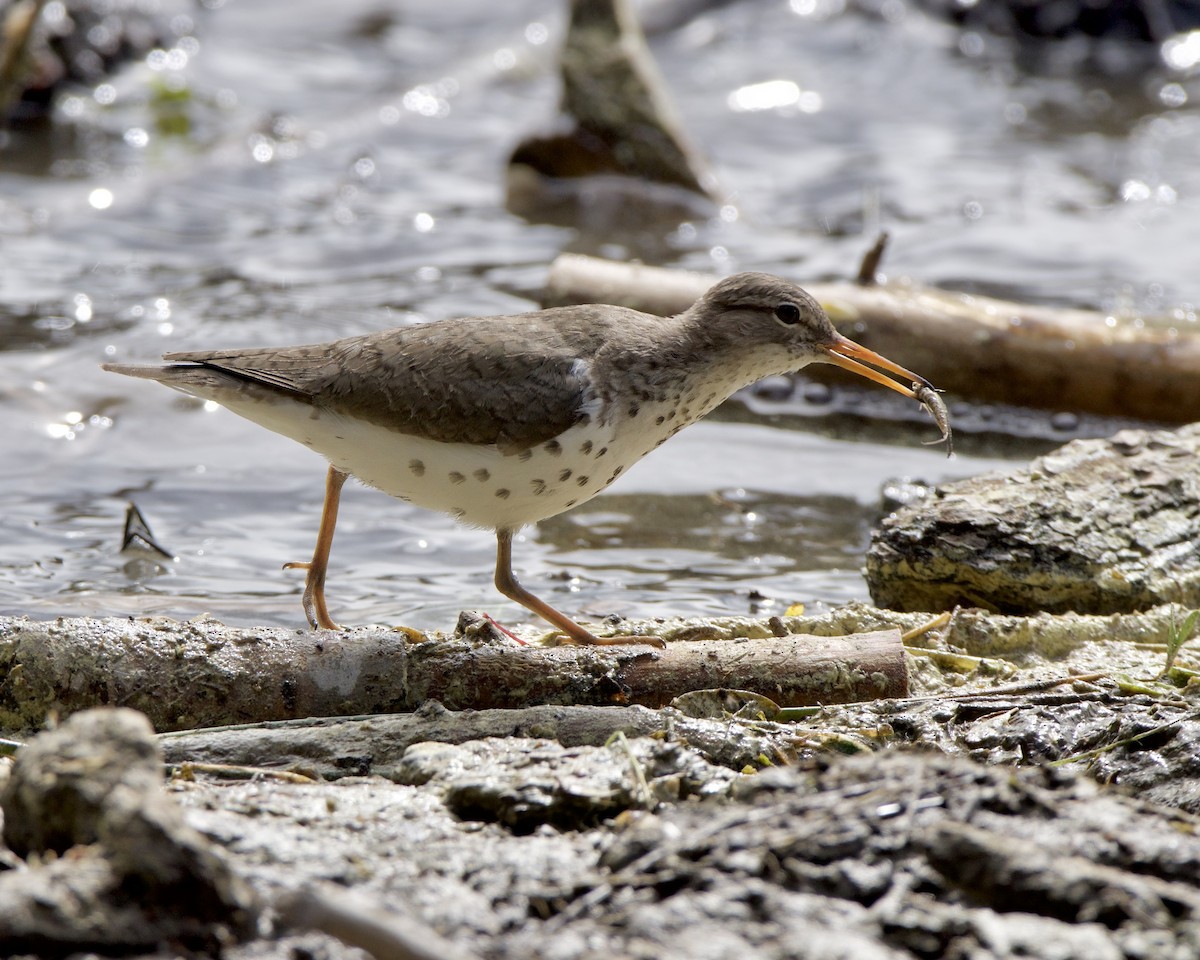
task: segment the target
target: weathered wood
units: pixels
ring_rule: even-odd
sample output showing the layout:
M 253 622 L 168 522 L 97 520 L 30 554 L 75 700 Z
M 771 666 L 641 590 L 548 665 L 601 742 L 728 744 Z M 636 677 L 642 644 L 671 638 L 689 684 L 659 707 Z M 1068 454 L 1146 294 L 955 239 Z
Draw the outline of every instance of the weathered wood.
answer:
M 899 633 L 885 630 L 848 636 L 821 638 L 797 635 L 758 640 L 732 641 L 712 640 L 673 645 L 651 656 L 632 659 L 623 665 L 619 677 L 630 702 L 659 708 L 687 691 L 730 687 L 762 694 L 784 707 L 846 702 L 903 696 L 899 691 L 907 690 L 907 668 Z
M 1108 440 L 1076 440 L 1018 470 L 945 484 L 923 501 L 898 510 L 877 529 L 867 555 L 867 578 L 874 602 L 893 609 L 932 611 L 965 605 L 1018 614 L 1075 612 L 1098 615 L 1136 611 L 1171 602 L 1200 606 L 1200 475 L 1195 468 L 1200 451 L 1200 424 L 1173 431 L 1123 431 Z
M 859 342 L 909 368 L 918 370 L 940 388 L 971 399 L 1177 423 L 1200 420 L 1200 334 L 1149 323 L 1143 327 L 1120 323 L 1110 327 L 1106 314 L 1095 311 L 1026 304 L 901 282 L 867 286 L 851 283 L 813 283 L 805 287 L 823 304 L 838 327 Z M 551 267 L 545 298 L 547 304 L 610 302 L 668 316 L 682 311 L 716 280 L 712 276 L 614 262 L 576 255 L 561 255 Z M 824 379 L 842 375 L 813 364 L 805 369 L 805 377 Z
M 486 739 L 513 737 L 551 739 L 566 747 L 602 746 L 619 734 L 631 739 L 661 735 L 669 725 L 671 741 L 693 748 L 711 763 L 738 771 L 764 762 L 787 763 L 812 742 L 808 731 L 787 723 L 733 721 L 727 716 L 699 718 L 663 713 L 636 705 L 621 707 L 581 706 L 536 706 L 513 710 L 477 710 L 451 711 L 432 701 L 410 713 L 338 718 L 312 718 L 170 732 L 159 735 L 166 762 L 176 767 L 198 763 L 230 767 L 296 771 L 331 781 L 349 776 L 379 776 L 392 780 L 401 780 L 403 758 L 411 745 L 426 742 L 457 744 Z
M 674 643 L 665 652 L 648 647 L 523 647 L 450 639 L 408 643 L 405 634 L 384 628 L 362 628 L 343 632 L 232 628 L 211 620 L 182 623 L 164 618 L 125 620 L 0 618 L 0 725 L 10 730 L 38 728 L 52 709 L 67 714 L 98 704 L 131 706 L 146 713 L 158 730 L 313 716 L 338 716 L 406 711 L 434 698 L 452 709 L 512 708 L 540 704 L 663 704 L 688 691 L 718 686 L 752 690 L 787 706 L 905 695 L 908 676 L 898 631 L 892 630 L 840 638 L 786 636 L 737 641 L 707 639 Z
M 411 651 L 405 700 L 412 706 L 433 698 L 453 709 L 513 708 L 539 703 L 639 704 L 656 708 L 689 691 L 727 686 L 766 695 L 783 707 L 897 696 L 908 684 L 899 632 L 882 631 L 845 637 L 821 638 L 794 635 L 745 641 L 703 640 L 672 644 L 665 650 L 579 647 L 575 646 L 522 650 L 509 647 L 443 643 L 418 659 Z

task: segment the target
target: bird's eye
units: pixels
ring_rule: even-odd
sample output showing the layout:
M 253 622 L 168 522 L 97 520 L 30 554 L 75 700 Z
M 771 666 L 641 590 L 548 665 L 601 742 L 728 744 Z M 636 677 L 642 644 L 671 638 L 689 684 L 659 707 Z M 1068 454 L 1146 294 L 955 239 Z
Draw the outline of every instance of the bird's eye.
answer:
M 789 302 L 785 302 L 775 307 L 774 314 L 783 323 L 791 325 L 799 322 L 801 315 L 800 310 L 796 304 Z

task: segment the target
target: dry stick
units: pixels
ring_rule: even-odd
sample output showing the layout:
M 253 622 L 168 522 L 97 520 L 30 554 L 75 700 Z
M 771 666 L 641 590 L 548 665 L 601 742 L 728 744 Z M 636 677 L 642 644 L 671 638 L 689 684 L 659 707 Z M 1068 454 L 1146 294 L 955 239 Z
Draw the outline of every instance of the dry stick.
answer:
M 977 691 L 948 693 L 944 692 L 925 696 L 906 698 L 895 703 L 898 707 L 932 701 L 942 701 L 951 702 L 967 700 L 986 699 L 992 697 L 1041 692 L 1064 684 L 1076 682 L 1091 682 L 1109 677 L 1108 673 L 1090 673 L 998 686 Z
M 1091 759 L 1121 747 L 1135 743 L 1192 720 L 1200 719 L 1200 711 L 1196 711 L 1128 737 L 1120 739 L 1109 744 L 1076 754 L 1050 761 L 1047 765 L 1051 767 L 1061 766 L 1082 760 Z
M 177 764 L 166 764 L 165 769 L 169 776 L 190 780 L 194 778 L 194 774 L 201 773 L 232 780 L 272 779 L 294 784 L 305 785 L 319 783 L 317 779 L 291 771 L 255 766 L 187 761 Z
M 933 630 L 947 625 L 950 623 L 955 611 L 945 611 L 932 619 L 902 634 L 902 641 L 906 644 Z
M 856 281 L 861 286 L 874 286 L 877 282 L 878 270 L 889 240 L 889 235 L 887 231 L 882 231 L 871 248 L 867 252 L 862 259 Z
M 281 898 L 276 904 L 285 927 L 319 930 L 347 944 L 367 951 L 380 960 L 473 960 L 478 956 L 448 941 L 426 924 L 412 917 L 384 910 L 361 895 L 306 888 Z

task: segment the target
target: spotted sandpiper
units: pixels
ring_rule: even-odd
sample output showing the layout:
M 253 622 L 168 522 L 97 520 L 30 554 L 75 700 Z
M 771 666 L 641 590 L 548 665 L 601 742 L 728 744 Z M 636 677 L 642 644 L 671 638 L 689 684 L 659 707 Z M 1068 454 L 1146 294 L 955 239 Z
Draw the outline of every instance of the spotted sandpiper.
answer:
M 599 493 L 638 460 L 747 384 L 819 361 L 836 364 L 912 398 L 931 388 L 921 377 L 838 334 L 816 299 L 791 282 L 758 272 L 724 278 L 677 317 L 664 318 L 610 305 L 580 305 L 512 315 L 451 319 L 312 345 L 166 354 L 167 365 L 104 364 L 106 370 L 161 382 L 190 395 L 219 403 L 234 413 L 311 447 L 330 461 L 318 538 L 311 561 L 289 565 L 307 570 L 303 607 L 312 628 L 338 629 L 326 607 L 324 585 L 342 485 L 349 475 L 407 502 L 451 515 L 465 524 L 495 530 L 497 541 L 496 588 L 546 620 L 577 644 L 647 643 L 644 637 L 598 637 L 521 586 L 511 567 L 511 536 L 521 527 L 561 513 Z M 905 378 L 900 383 L 863 363 Z

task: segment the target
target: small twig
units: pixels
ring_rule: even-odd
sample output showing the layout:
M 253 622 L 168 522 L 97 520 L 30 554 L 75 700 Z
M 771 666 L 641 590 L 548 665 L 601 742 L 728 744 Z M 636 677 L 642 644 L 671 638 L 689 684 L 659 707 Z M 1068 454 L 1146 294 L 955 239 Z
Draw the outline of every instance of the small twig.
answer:
M 1064 684 L 1078 682 L 1092 682 L 1109 677 L 1108 673 L 1087 674 L 1073 675 L 1045 680 L 1010 684 L 989 688 L 985 690 L 962 692 L 955 692 L 951 698 L 955 701 L 973 700 L 1012 695 L 1041 692 Z M 945 701 L 949 698 L 945 692 L 930 695 L 890 701 L 889 707 L 901 707 L 933 701 Z
M 380 960 L 475 960 L 477 955 L 450 942 L 420 920 L 385 909 L 359 894 L 305 888 L 280 898 L 276 905 L 284 925 L 293 928 L 319 930 L 349 945 L 365 950 Z
M 1011 684 L 997 687 L 984 691 L 979 691 L 954 695 L 956 699 L 974 699 L 995 696 L 1002 696 L 1014 694 L 1042 692 L 1064 684 L 1078 682 L 1092 682 L 1107 678 L 1108 673 L 1097 673 L 1073 675 L 1045 680 Z M 928 699 L 945 699 L 944 693 Z
M 162 546 L 156 540 L 139 508 L 131 501 L 127 506 L 121 549 L 122 552 L 133 547 L 141 546 L 154 552 L 169 560 L 175 559 L 173 554 Z
M 962 673 L 972 673 L 977 671 L 1004 672 L 1012 673 L 1016 668 L 1010 663 L 997 658 L 988 658 L 958 653 L 950 651 L 912 647 L 906 648 L 908 654 L 930 660 L 940 667 Z
M 885 231 L 881 231 L 874 244 L 866 253 L 861 261 L 859 271 L 856 278 L 856 283 L 861 286 L 872 286 L 876 284 L 877 280 L 878 269 L 889 240 L 889 234 Z
M 652 808 L 654 804 L 652 793 L 645 776 L 643 766 L 638 758 L 633 752 L 628 739 L 623 731 L 617 730 L 608 740 L 604 746 L 609 747 L 618 745 L 629 760 L 634 779 L 637 785 L 642 805 L 648 809 Z
M 1091 759 L 1121 747 L 1135 743 L 1188 721 L 1200 719 L 1200 711 L 1196 711 L 1131 736 L 1097 748 L 1049 762 L 1048 766 L 1054 767 L 1061 766 L 1081 760 Z
M 290 771 L 250 766 L 196 762 L 187 761 L 179 764 L 170 764 L 166 766 L 169 776 L 189 780 L 194 779 L 194 773 L 202 773 L 233 780 L 248 780 L 258 778 L 273 779 L 295 784 L 314 784 L 320 781 L 306 775 Z
M 933 630 L 948 625 L 957 609 L 953 611 L 947 611 L 928 621 L 902 634 L 901 641 L 906 645 L 911 641 L 916 639 Z

